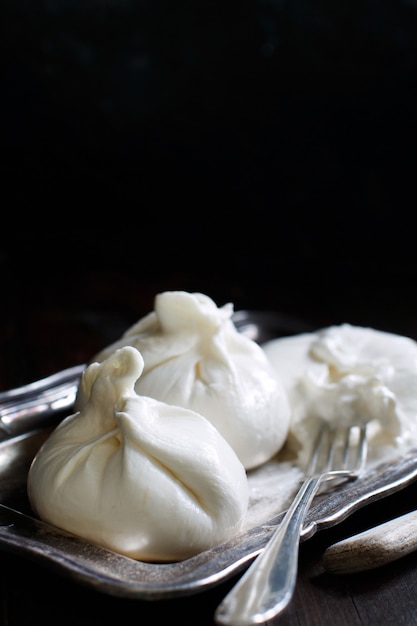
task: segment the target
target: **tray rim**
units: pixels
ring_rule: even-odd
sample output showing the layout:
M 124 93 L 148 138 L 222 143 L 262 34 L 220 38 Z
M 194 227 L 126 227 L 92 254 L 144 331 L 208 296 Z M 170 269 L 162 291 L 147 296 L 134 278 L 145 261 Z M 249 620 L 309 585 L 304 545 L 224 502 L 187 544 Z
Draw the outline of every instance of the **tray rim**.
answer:
M 175 563 L 153 564 L 134 560 L 103 548 L 48 524 L 6 503 L 0 504 L 0 548 L 27 557 L 84 585 L 111 595 L 133 599 L 152 600 L 165 599 L 194 594 L 218 585 L 247 567 L 261 551 L 284 516 L 285 510 L 263 521 L 252 528 L 227 541 L 184 561 Z M 327 493 L 317 494 L 310 508 L 301 535 L 301 541 L 306 541 L 318 532 L 339 524 L 361 508 L 404 489 L 417 479 L 417 448 L 409 446 L 402 457 L 400 450 L 395 460 L 383 461 L 373 466 L 357 479 L 346 483 Z M 0 451 L 6 446 L 13 445 L 30 437 L 43 436 L 69 413 L 74 394 L 74 389 L 85 366 L 79 365 L 37 382 L 0 394 L 0 407 L 4 413 L 4 432 L 0 432 Z M 238 329 L 260 343 L 264 339 L 313 330 L 309 324 L 274 311 L 243 310 L 235 312 L 233 318 Z M 50 378 L 58 390 L 57 395 L 49 396 Z M 43 402 L 46 411 L 38 411 L 39 397 Z M 61 398 L 60 410 L 56 411 L 56 397 Z M 65 395 L 61 393 L 60 385 L 64 381 Z
M 134 560 L 101 547 L 46 523 L 7 504 L 0 504 L 0 547 L 5 550 L 20 554 L 75 580 L 84 585 L 114 596 L 145 600 L 166 599 L 198 593 L 221 583 L 246 568 L 261 551 L 285 515 L 283 511 L 235 537 L 191 558 L 175 563 L 148 563 Z M 339 524 L 360 509 L 405 488 L 417 479 L 417 449 L 411 446 L 406 453 L 394 462 L 389 460 L 376 465 L 360 477 L 326 493 L 317 495 L 309 511 L 301 536 L 301 541 L 306 541 L 318 532 Z M 42 436 L 48 428 L 29 432 L 0 442 L 0 450 L 31 437 Z

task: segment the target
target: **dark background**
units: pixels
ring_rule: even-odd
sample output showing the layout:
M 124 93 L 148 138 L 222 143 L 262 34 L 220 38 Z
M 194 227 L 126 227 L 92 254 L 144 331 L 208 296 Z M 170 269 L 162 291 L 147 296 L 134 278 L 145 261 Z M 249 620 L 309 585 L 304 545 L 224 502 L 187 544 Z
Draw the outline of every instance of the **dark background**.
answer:
M 416 173 L 417 105 L 417 0 L 246 0 L 236 1 L 82 0 L 2 0 L 0 7 L 1 230 L 0 241 L 0 390 L 9 389 L 86 361 L 152 308 L 156 293 L 170 288 L 206 292 L 220 305 L 232 301 L 237 309 L 268 309 L 318 327 L 347 321 L 417 337 Z M 70 581 L 23 557 L 0 551 L 0 626 L 99 624 L 164 622 L 213 625 L 212 614 L 231 583 L 191 598 L 161 603 L 131 602 L 108 597 Z M 288 613 L 275 622 L 310 626 L 313 609 L 319 624 L 334 625 L 335 610 L 344 623 L 415 623 L 415 553 L 384 570 L 336 580 L 323 574 L 321 555 L 325 545 L 372 523 L 369 506 L 361 516 L 303 546 L 297 593 Z M 411 485 L 400 502 L 383 500 L 374 519 L 383 519 L 415 505 L 415 485 Z
M 42 322 L 43 342 L 50 342 L 51 368 L 62 366 L 61 319 L 81 309 L 89 330 L 79 338 L 81 360 L 110 336 L 104 330 L 92 344 L 87 342 L 99 319 L 118 320 L 119 330 L 152 308 L 154 294 L 168 288 L 208 292 L 219 305 L 231 300 L 237 308 L 275 309 L 318 326 L 347 321 L 416 336 L 415 189 L 417 122 L 417 3 L 412 0 L 369 0 L 338 3 L 322 0 L 246 0 L 242 2 L 170 2 L 143 0 L 3 0 L 0 12 L 2 54 L 1 92 L 2 199 L 4 225 L 0 244 L 3 300 L 0 313 L 10 334 L 21 336 L 29 317 L 44 318 L 48 307 L 56 311 L 55 319 Z

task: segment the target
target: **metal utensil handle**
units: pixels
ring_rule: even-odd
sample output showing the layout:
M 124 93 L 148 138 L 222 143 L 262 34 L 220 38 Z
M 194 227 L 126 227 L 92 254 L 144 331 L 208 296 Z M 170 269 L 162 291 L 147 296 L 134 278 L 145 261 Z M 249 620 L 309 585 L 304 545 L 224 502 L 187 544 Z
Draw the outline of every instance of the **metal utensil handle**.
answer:
M 0 438 L 19 435 L 37 427 L 45 426 L 52 418 L 66 410 L 71 409 L 74 403 L 81 375 L 86 365 L 79 365 L 58 372 L 48 377 L 14 389 L 0 393 Z
M 306 479 L 302 485 L 278 528 L 263 551 L 219 605 L 215 613 L 215 620 L 218 624 L 230 626 L 247 626 L 260 623 L 272 618 L 285 608 L 291 599 L 296 581 L 298 565 L 298 555 L 300 536 L 304 521 L 312 500 L 318 489 L 323 476 L 313 476 Z
M 417 511 L 413 510 L 396 518 L 392 519 L 340 541 L 328 547 L 323 555 L 323 562 L 325 569 L 333 574 L 348 574 L 370 570 L 388 564 L 417 550 Z

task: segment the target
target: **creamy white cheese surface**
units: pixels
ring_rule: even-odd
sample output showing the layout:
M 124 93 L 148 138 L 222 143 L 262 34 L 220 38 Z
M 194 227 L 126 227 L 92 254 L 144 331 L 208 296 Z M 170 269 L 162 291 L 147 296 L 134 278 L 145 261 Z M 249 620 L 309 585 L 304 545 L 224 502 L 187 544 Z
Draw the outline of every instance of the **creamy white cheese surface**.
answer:
M 144 369 L 135 386 L 136 392 L 172 404 L 189 408 L 205 416 L 218 430 L 233 448 L 246 469 L 256 467 L 268 460 L 280 450 L 287 437 L 290 418 L 290 409 L 287 394 L 261 347 L 254 341 L 238 332 L 232 321 L 233 307 L 230 303 L 218 308 L 213 300 L 204 294 L 179 291 L 169 291 L 158 294 L 155 299 L 154 310 L 134 324 L 120 339 L 96 355 L 92 360 L 100 362 L 117 349 L 129 345 L 138 349 L 144 358 Z M 86 395 L 81 384 L 77 397 L 76 408 L 82 408 Z
M 146 561 L 176 561 L 184 559 L 218 544 L 239 532 L 248 507 L 248 484 L 245 469 L 230 445 L 206 418 L 188 409 L 170 405 L 150 397 L 138 395 L 133 387 L 143 371 L 143 358 L 136 348 L 127 346 L 114 351 L 101 363 L 92 363 L 83 374 L 84 405 L 80 411 L 63 420 L 45 442 L 33 460 L 28 477 L 28 495 L 33 510 L 43 520 L 124 555 Z
M 343 324 L 313 332 L 272 340 L 263 345 L 263 349 L 272 363 L 278 377 L 283 383 L 289 397 L 292 413 L 288 443 L 298 454 L 300 459 L 306 460 L 319 419 L 348 426 L 354 423 L 369 422 L 369 438 L 375 449 L 408 445 L 417 439 L 417 342 L 410 338 L 365 327 Z

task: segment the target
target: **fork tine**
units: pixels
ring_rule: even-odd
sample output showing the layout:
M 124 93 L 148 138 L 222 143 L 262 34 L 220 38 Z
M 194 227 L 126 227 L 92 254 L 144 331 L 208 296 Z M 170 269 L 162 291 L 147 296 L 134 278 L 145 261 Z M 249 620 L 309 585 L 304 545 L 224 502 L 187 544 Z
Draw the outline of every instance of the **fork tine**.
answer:
M 346 428 L 345 431 L 345 436 L 343 449 L 342 460 L 342 465 L 343 469 L 348 467 L 351 445 L 351 441 L 352 429 L 350 428 Z
M 366 464 L 368 448 L 367 424 L 363 424 L 360 428 L 359 437 L 358 459 L 357 468 L 358 472 L 362 472 L 364 469 Z
M 351 471 L 354 476 L 358 475 L 363 469 L 365 465 L 367 456 L 367 427 L 366 423 L 361 425 L 353 425 L 346 429 L 346 437 L 344 455 L 344 468 Z
M 326 422 L 323 422 L 319 429 L 310 454 L 310 461 L 306 472 L 307 476 L 311 476 L 320 473 L 326 472 L 336 468 L 342 470 L 348 467 L 350 448 L 351 450 L 351 428 L 347 427 L 336 427 L 332 426 Z
M 328 446 L 325 448 L 324 444 L 328 442 L 328 432 L 329 428 L 327 423 L 323 422 L 318 430 L 312 449 L 308 466 L 306 472 L 307 476 L 315 474 L 319 465 L 319 461 L 322 457 L 324 453 L 324 449 L 328 450 Z M 327 436 L 327 442 L 325 440 Z M 329 454 L 326 452 L 326 456 Z
M 326 469 L 329 471 L 333 469 L 341 470 L 342 471 L 352 469 L 356 464 L 356 447 L 354 433 L 356 429 L 356 426 L 345 427 L 343 426 L 334 428 L 332 447 L 332 458 Z M 354 452 L 354 462 L 352 458 Z
M 329 430 L 329 448 L 326 466 L 323 468 L 323 472 L 330 471 L 335 468 L 342 469 L 346 463 L 349 446 L 349 438 L 350 430 L 343 427 L 334 427 Z M 341 454 L 341 461 L 340 457 Z
M 343 477 L 357 477 L 365 468 L 367 456 L 367 424 L 361 425 L 352 425 L 348 427 L 337 427 L 331 430 L 329 436 L 330 440 L 328 453 L 328 461 L 326 465 L 323 469 L 323 473 L 328 472 L 328 481 L 336 476 Z

